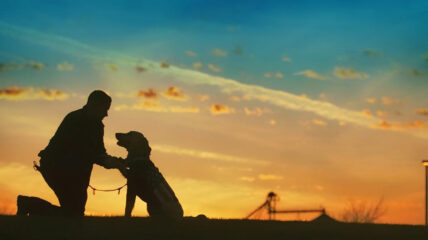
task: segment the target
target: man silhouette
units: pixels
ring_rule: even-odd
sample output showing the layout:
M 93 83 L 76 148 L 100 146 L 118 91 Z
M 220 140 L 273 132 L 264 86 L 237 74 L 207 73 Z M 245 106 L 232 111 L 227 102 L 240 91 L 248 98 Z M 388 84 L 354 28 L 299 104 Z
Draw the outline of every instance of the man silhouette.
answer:
M 39 170 L 49 186 L 55 193 L 61 205 L 61 214 L 67 216 L 83 216 L 87 199 L 87 190 L 93 165 L 94 163 L 102 166 L 108 169 L 122 167 L 121 159 L 110 156 L 106 153 L 103 140 L 104 128 L 102 121 L 108 114 L 111 103 L 111 97 L 102 91 L 96 90 L 91 93 L 88 98 L 87 103 L 84 107 L 68 114 L 64 119 L 51 139 L 47 147 L 37 155 L 41 157 Z M 21 203 L 21 208 L 25 208 L 25 202 Z M 18 198 L 18 208 L 20 204 Z

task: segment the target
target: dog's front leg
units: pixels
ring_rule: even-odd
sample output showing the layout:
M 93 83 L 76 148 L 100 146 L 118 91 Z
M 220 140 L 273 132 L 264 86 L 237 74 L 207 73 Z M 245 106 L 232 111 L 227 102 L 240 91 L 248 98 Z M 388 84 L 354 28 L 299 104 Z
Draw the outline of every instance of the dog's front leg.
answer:
M 127 194 L 126 199 L 125 216 L 126 217 L 131 217 L 131 214 L 134 207 L 136 196 L 136 192 L 134 184 L 133 185 L 132 181 L 128 181 Z

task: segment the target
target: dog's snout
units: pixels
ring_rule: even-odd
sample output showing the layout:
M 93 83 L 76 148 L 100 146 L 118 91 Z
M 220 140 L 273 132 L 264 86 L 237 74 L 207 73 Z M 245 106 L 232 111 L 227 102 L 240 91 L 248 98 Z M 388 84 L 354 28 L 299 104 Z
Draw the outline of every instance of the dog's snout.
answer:
M 117 140 L 118 139 L 119 140 L 121 138 L 126 134 L 123 133 L 116 133 L 115 135 Z

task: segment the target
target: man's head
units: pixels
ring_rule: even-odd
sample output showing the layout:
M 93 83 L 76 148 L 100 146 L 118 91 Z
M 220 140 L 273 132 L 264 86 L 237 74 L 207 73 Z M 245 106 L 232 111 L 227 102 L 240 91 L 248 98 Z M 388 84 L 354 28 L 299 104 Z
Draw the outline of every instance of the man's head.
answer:
M 86 106 L 90 115 L 97 119 L 103 120 L 102 119 L 107 116 L 108 116 L 108 111 L 111 105 L 111 101 L 112 101 L 111 97 L 104 92 L 100 90 L 95 90 L 89 95 L 88 100 Z
M 118 141 L 117 144 L 127 149 L 128 153 L 133 154 L 140 154 L 144 156 L 150 156 L 151 150 L 148 141 L 142 133 L 135 131 L 131 131 L 127 133 L 116 133 L 116 137 Z

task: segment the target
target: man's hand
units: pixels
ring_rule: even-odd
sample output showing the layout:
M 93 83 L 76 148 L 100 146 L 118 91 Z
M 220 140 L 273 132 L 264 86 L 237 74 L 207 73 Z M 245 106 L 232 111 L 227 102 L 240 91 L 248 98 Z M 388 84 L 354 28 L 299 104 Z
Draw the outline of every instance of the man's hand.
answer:
M 106 155 L 103 162 L 102 161 L 102 166 L 106 168 L 107 169 L 116 169 L 125 168 L 126 166 L 124 159 L 108 155 Z

